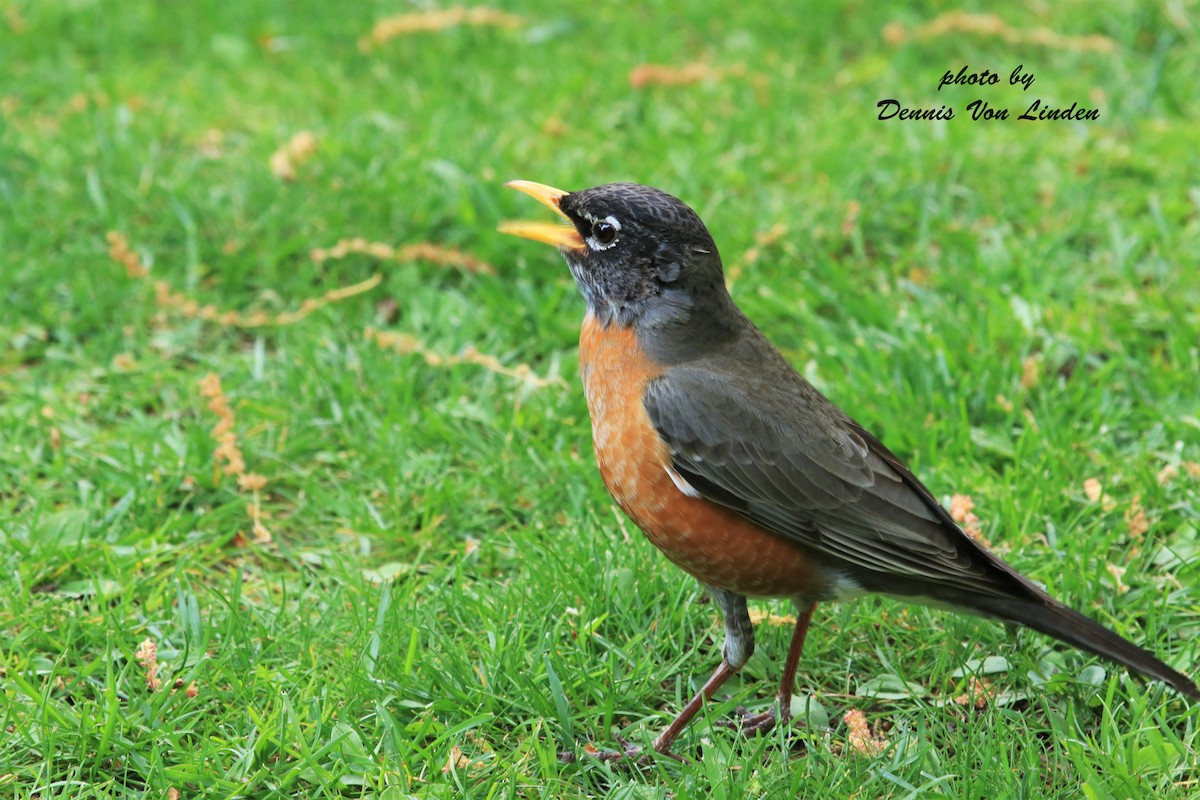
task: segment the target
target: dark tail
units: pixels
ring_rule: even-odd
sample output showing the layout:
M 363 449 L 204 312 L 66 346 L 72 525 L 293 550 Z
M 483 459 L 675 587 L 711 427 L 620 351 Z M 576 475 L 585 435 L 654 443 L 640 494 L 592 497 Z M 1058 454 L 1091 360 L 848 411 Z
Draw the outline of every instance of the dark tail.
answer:
M 978 606 L 983 612 L 1042 632 L 1069 644 L 1109 659 L 1145 676 L 1165 682 L 1180 693 L 1193 700 L 1200 700 L 1200 690 L 1192 680 L 1169 666 L 1148 652 L 1080 613 L 1047 597 L 1041 602 L 989 597 L 978 599 Z

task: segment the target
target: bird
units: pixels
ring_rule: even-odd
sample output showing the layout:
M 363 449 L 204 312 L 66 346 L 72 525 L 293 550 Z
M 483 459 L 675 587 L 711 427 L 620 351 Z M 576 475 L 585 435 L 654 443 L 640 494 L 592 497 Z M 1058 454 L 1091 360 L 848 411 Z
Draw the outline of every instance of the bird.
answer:
M 1033 629 L 1165 683 L 1192 700 L 1200 699 L 1197 684 L 1147 651 L 1059 601 L 965 533 L 904 462 L 800 375 L 731 299 L 715 240 L 697 213 L 677 197 L 646 185 L 617 182 L 571 192 L 520 179 L 506 184 L 555 211 L 555 222 L 508 221 L 498 230 L 557 247 L 586 303 L 579 344 L 579 366 L 591 421 L 595 458 L 603 481 L 616 504 L 669 560 L 698 580 L 722 614 L 725 635 L 720 665 L 652 744 L 657 753 L 682 760 L 670 749 L 689 722 L 755 651 L 747 598 L 791 599 L 798 611 L 774 707 L 742 721 L 746 732 L 764 732 L 790 720 L 790 702 L 805 638 L 818 603 L 849 600 L 870 593 L 966 612 Z

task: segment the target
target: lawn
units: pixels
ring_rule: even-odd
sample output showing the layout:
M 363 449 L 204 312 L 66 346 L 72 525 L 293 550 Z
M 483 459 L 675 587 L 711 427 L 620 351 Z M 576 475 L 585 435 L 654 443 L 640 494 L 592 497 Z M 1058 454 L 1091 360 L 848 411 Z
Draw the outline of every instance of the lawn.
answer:
M 734 297 L 800 371 L 911 464 L 936 495 L 974 509 L 967 521 L 1005 557 L 1056 595 L 1195 676 L 1200 637 L 1200 181 L 1200 40 L 1192 3 L 1040 3 L 962 14 L 940 3 L 812 5 L 786 12 L 708 0 L 657 10 L 566 1 L 434 13 L 399 2 L 9 0 L 0 7 L 0 795 L 30 797 L 703 797 L 1188 798 L 1200 791 L 1200 713 L 1169 690 L 1031 632 L 878 598 L 819 609 L 799 675 L 805 723 L 752 740 L 712 723 L 769 703 L 788 643 L 787 604 L 759 603 L 759 651 L 676 744 L 691 764 L 665 760 L 634 770 L 592 759 L 585 748 L 649 742 L 719 662 L 720 622 L 696 584 L 662 558 L 612 505 L 595 470 L 575 351 L 583 305 L 560 258 L 547 248 L 495 232 L 503 218 L 546 218 L 546 210 L 502 185 L 517 177 L 573 189 L 621 179 L 657 185 L 694 205 L 719 243 Z M 1037 108 L 1098 110 L 1097 119 L 1018 120 Z M 887 98 L 927 119 L 878 119 Z

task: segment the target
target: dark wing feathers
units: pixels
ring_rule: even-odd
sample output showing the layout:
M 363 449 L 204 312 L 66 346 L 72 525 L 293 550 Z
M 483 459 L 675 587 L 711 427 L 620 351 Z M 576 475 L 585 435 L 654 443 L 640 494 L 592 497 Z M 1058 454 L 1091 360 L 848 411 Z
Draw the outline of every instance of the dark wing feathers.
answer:
M 754 370 L 748 358 L 734 366 L 676 367 L 650 384 L 643 399 L 651 421 L 672 450 L 674 468 L 704 497 L 726 506 L 763 527 L 797 541 L 870 591 L 941 601 L 1015 623 L 1026 625 L 1166 682 L 1188 697 L 1200 700 L 1200 690 L 1189 678 L 1097 623 L 1059 603 L 970 539 L 900 460 L 779 360 L 782 369 Z M 762 379 L 762 372 L 774 373 L 775 383 Z
M 651 421 L 671 449 L 674 469 L 704 496 L 781 535 L 795 539 L 872 590 L 938 598 L 946 588 L 975 594 L 1031 598 L 1041 593 L 963 534 L 933 497 L 893 454 L 789 369 L 785 381 L 772 369 L 774 382 L 755 374 L 724 375 L 710 363 L 700 367 L 678 366 L 650 384 L 643 399 Z

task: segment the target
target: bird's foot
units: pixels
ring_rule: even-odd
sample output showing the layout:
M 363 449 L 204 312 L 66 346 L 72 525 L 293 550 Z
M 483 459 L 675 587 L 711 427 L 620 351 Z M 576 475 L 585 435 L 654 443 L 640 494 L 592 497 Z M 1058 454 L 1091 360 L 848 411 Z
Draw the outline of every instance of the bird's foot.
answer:
M 779 723 L 786 724 L 790 719 L 790 714 L 783 715 L 781 720 L 773 707 L 757 714 L 751 714 L 743 707 L 739 707 L 735 710 L 739 718 L 734 720 L 719 720 L 713 723 L 720 727 L 740 730 L 747 736 L 764 735 L 772 731 Z
M 653 761 L 653 757 L 639 746 L 631 743 L 617 735 L 616 739 L 622 750 L 605 750 L 599 749 L 589 743 L 583 747 L 586 755 L 606 763 L 619 764 L 628 768 L 643 768 L 649 766 Z M 575 754 L 568 751 L 559 752 L 559 760 L 565 763 L 571 763 L 575 761 Z M 671 757 L 679 758 L 670 753 L 665 754 Z
M 601 761 L 610 763 L 617 762 L 631 762 L 636 765 L 641 766 L 649 763 L 650 758 L 648 754 L 644 753 L 641 747 L 633 744 L 619 736 L 615 736 L 616 740 L 621 747 L 621 751 L 601 750 L 589 751 L 589 754 Z

